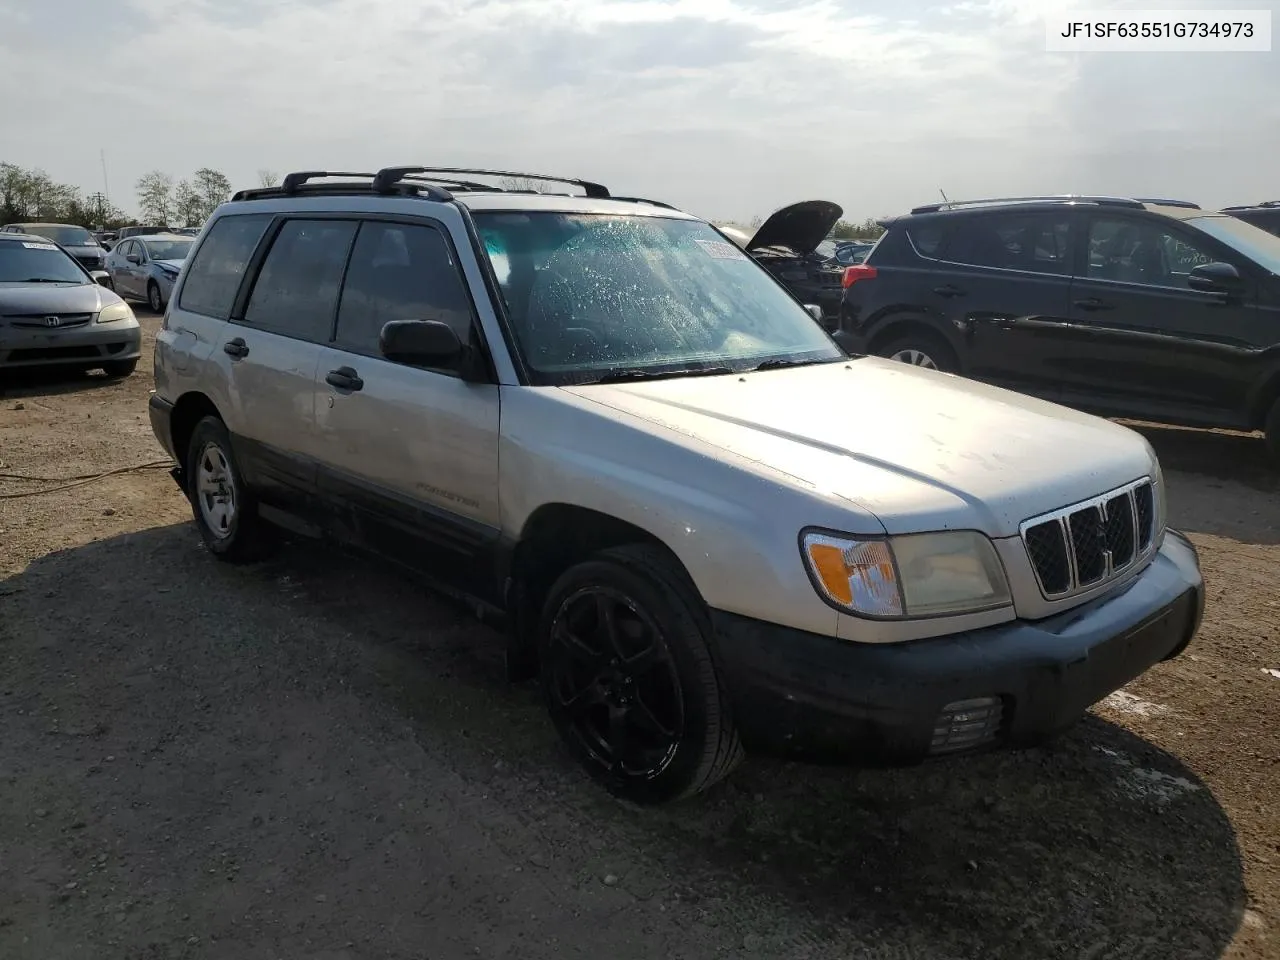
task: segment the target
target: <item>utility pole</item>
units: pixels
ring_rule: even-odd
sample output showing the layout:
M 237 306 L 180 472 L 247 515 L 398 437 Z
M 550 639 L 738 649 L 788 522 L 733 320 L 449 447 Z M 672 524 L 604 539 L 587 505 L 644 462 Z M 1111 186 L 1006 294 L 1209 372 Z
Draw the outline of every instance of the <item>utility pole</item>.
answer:
M 100 158 L 104 183 L 103 196 L 109 205 L 109 184 L 107 172 L 107 167 L 105 159 L 105 150 L 100 148 Z
M 103 193 L 99 192 L 87 197 L 93 207 L 96 223 L 98 229 L 105 229 L 108 209 L 108 204 L 106 196 Z

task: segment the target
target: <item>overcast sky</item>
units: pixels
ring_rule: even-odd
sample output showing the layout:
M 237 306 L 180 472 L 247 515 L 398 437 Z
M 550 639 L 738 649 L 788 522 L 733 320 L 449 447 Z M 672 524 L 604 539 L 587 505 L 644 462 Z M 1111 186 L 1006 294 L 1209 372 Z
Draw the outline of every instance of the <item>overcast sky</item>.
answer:
M 136 178 L 155 167 L 182 178 L 201 165 L 222 169 L 237 187 L 256 185 L 258 169 L 365 169 L 412 163 L 511 167 L 601 180 L 617 193 L 661 198 L 712 219 L 745 219 L 801 199 L 835 199 L 851 218 L 889 214 L 936 198 L 1071 192 L 1183 197 L 1210 206 L 1280 197 L 1280 53 L 1050 54 L 1044 51 L 1043 11 L 1056 0 L 973 0 L 952 4 L 911 0 L 325 0 L 0 0 L 0 160 L 38 167 L 91 193 L 104 185 L 98 151 L 105 150 L 111 200 L 132 211 Z M 1121 3 L 1082 0 L 1074 9 L 1174 7 L 1273 9 L 1280 0 Z

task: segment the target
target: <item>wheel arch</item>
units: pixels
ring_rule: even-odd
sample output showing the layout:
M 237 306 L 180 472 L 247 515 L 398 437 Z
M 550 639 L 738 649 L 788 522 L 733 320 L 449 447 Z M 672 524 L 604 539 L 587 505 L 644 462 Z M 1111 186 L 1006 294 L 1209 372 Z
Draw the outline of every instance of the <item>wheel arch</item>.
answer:
M 659 550 L 697 595 L 697 588 L 688 570 L 677 555 L 661 538 L 633 523 L 594 509 L 563 502 L 542 504 L 530 514 L 518 536 L 507 551 L 502 574 L 505 605 L 511 620 L 507 670 L 513 679 L 526 679 L 537 673 L 536 626 L 548 593 L 557 579 L 572 566 L 606 549 L 631 544 L 646 544 Z
M 938 324 L 930 322 L 924 315 L 906 311 L 886 316 L 877 323 L 867 340 L 867 352 L 879 356 L 879 350 L 894 340 L 912 334 L 922 336 L 946 346 L 952 353 L 962 370 L 964 365 L 958 337 L 943 331 Z
M 181 395 L 176 402 L 170 416 L 169 431 L 174 457 L 184 470 L 191 437 L 197 424 L 206 416 L 212 416 L 225 421 L 214 402 L 204 392 L 192 391 Z

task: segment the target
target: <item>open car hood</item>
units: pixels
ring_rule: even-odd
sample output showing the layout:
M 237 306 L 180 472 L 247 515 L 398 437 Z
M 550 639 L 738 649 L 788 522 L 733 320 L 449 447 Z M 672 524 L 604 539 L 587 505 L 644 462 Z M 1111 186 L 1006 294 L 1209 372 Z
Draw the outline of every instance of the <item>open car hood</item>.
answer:
M 768 247 L 783 247 L 802 255 L 809 254 L 827 237 L 844 212 L 839 205 L 829 201 L 812 200 L 799 202 L 779 209 L 769 216 L 746 245 L 747 251 Z

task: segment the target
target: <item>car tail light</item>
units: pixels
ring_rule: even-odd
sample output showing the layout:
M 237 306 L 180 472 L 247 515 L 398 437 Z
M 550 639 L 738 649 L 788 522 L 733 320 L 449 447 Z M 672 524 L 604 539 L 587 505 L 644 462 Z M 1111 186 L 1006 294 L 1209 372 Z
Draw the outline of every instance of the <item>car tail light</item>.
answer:
M 842 279 L 842 288 L 846 289 L 853 285 L 857 280 L 873 279 L 877 276 L 877 271 L 876 267 L 863 264 L 856 264 L 845 268 Z

